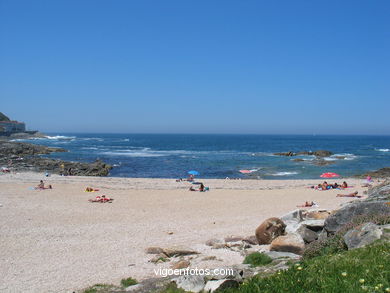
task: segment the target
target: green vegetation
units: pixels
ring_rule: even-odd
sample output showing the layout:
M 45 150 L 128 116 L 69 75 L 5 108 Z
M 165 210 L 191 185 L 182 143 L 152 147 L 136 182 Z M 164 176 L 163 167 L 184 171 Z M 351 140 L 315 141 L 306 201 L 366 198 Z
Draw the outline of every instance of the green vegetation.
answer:
M 319 292 L 339 293 L 352 292 L 390 292 L 390 242 L 384 242 L 358 249 L 343 252 L 342 254 L 326 255 L 304 260 L 300 263 L 296 264 L 285 271 L 281 271 L 271 276 L 264 278 L 260 276 L 255 277 L 242 284 L 239 289 L 231 289 L 223 292 L 229 293 L 267 293 L 292 292 L 296 293 Z
M 254 267 L 261 266 L 268 264 L 272 262 L 272 258 L 269 257 L 269 256 L 259 252 L 255 252 L 246 256 L 243 263 L 245 264 L 249 264 Z
M 138 281 L 130 277 L 129 278 L 123 279 L 121 280 L 121 284 L 123 287 L 127 287 L 138 284 Z
M 309 244 L 305 250 L 303 257 L 305 259 L 313 258 L 313 257 L 325 255 L 329 255 L 342 252 L 348 249 L 343 239 L 344 234 L 349 230 L 355 228 L 361 224 L 371 222 L 375 224 L 381 225 L 390 224 L 390 215 L 386 214 L 367 214 L 354 217 L 351 222 L 342 227 L 338 232 L 322 241 L 315 241 Z
M 96 284 L 84 290 L 83 293 L 97 293 L 110 292 L 114 289 L 119 289 L 115 286 L 110 284 Z

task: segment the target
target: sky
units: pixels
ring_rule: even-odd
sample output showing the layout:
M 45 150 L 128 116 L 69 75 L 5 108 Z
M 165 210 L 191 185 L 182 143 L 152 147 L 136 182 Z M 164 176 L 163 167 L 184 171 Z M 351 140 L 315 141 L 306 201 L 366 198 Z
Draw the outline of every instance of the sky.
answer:
M 197 0 L 158 1 L 140 0 L 46 0 L 0 0 L 0 111 L 14 119 L 26 122 L 28 128 L 48 132 L 160 133 L 242 133 L 277 134 L 390 134 L 390 0 L 369 1 L 309 0 L 305 1 Z

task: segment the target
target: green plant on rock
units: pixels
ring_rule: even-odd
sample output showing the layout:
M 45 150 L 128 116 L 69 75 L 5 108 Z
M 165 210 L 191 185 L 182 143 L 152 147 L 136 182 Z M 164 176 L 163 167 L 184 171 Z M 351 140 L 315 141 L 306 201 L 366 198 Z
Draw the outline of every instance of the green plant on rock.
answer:
M 266 265 L 272 262 L 272 258 L 271 258 L 267 255 L 259 252 L 255 252 L 246 256 L 243 263 L 246 264 L 248 264 L 254 267 Z
M 127 287 L 138 284 L 138 281 L 137 280 L 130 277 L 129 278 L 123 279 L 121 280 L 121 284 L 123 287 Z

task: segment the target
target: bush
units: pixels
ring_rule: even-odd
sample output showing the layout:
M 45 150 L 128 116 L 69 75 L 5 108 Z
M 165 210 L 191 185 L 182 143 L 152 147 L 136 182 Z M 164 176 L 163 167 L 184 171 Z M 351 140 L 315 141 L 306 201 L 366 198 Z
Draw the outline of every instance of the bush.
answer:
M 351 221 L 345 225 L 338 231 L 324 240 L 321 241 L 319 240 L 313 242 L 308 245 L 305 250 L 303 256 L 304 259 L 311 258 L 318 256 L 339 253 L 348 249 L 344 241 L 343 237 L 346 232 L 359 226 L 365 223 L 371 222 L 378 225 L 384 225 L 390 223 L 390 214 L 367 214 L 354 217 Z
M 296 264 L 285 271 L 281 271 L 269 277 L 263 278 L 259 275 L 249 280 L 236 289 L 225 290 L 224 293 L 270 293 L 289 292 L 293 293 L 322 292 L 390 292 L 390 271 L 389 267 L 390 259 L 390 242 L 384 242 L 361 248 L 343 252 L 342 254 L 328 255 L 305 260 Z
M 272 258 L 269 257 L 269 256 L 259 252 L 255 252 L 246 256 L 243 263 L 245 264 L 249 264 L 254 267 L 260 266 L 268 264 L 272 262 Z
M 124 287 L 127 287 L 138 284 L 138 281 L 130 277 L 126 279 L 122 279 L 121 281 L 121 285 Z

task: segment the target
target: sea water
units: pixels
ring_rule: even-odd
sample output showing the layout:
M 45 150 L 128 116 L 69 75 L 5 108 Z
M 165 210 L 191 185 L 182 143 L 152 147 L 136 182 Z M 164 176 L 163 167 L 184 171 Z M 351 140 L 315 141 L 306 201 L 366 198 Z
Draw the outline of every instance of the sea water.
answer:
M 46 138 L 25 140 L 29 142 L 54 147 L 61 147 L 70 151 L 65 153 L 53 153 L 48 157 L 66 160 L 85 162 L 90 162 L 99 159 L 114 166 L 109 176 L 120 177 L 172 178 L 186 177 L 189 170 L 197 170 L 202 178 L 248 178 L 271 179 L 302 179 L 317 178 L 324 172 L 335 172 L 345 177 L 354 175 L 381 168 L 390 166 L 390 136 L 338 136 L 280 135 L 219 135 L 171 134 L 93 134 L 51 133 Z M 330 150 L 334 155 L 324 159 L 332 164 L 324 166 L 317 166 L 313 164 L 315 157 L 311 156 L 303 156 L 291 157 L 275 156 L 274 153 L 291 151 L 295 152 L 317 150 Z M 240 174 L 241 169 L 251 170 L 251 174 Z M 299 162 L 292 160 L 297 158 L 304 160 Z

